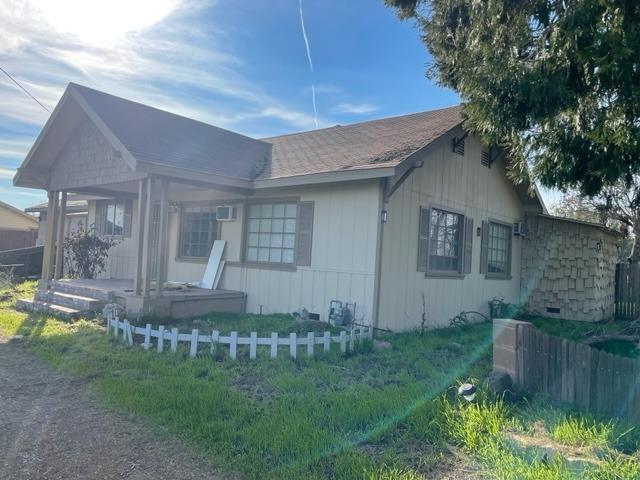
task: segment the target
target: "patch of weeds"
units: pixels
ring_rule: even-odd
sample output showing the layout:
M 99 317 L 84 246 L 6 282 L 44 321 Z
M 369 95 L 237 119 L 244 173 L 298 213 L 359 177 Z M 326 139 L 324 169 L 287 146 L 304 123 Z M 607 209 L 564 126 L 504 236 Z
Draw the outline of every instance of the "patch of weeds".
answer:
M 580 447 L 587 446 L 597 449 L 601 449 L 608 447 L 613 438 L 615 428 L 613 422 L 602 423 L 581 417 L 570 416 L 566 417 L 561 421 L 552 426 L 549 433 L 551 438 L 556 441 L 565 445 Z

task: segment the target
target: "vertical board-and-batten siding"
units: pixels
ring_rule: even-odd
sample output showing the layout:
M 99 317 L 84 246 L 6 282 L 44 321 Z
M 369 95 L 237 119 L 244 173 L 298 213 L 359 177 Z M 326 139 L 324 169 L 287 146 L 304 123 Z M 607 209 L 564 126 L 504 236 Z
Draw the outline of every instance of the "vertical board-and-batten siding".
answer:
M 131 236 L 117 239 L 118 244 L 110 249 L 105 270 L 97 276 L 99 278 L 130 279 L 134 277 L 136 265 L 137 245 L 137 229 L 132 227 Z M 95 225 L 96 219 L 96 201 L 88 201 L 88 220 L 89 226 Z M 132 226 L 137 224 L 138 204 L 137 200 L 132 200 Z
M 465 140 L 465 154 L 461 156 L 453 152 L 449 143 L 427 156 L 423 167 L 415 170 L 393 194 L 385 207 L 388 213 L 387 221 L 384 225 L 379 326 L 396 330 L 415 328 L 421 324 L 423 309 L 422 293 L 424 295 L 426 320 L 429 327 L 449 325 L 449 320 L 463 311 L 477 311 L 488 315 L 488 300 L 496 296 L 503 297 L 508 302 L 518 302 L 520 286 L 519 276 L 521 241 L 520 237 L 512 237 L 512 278 L 508 280 L 486 279 L 480 272 L 481 237 L 473 233 L 471 272 L 462 278 L 425 278 L 425 273 L 417 270 L 420 206 L 448 208 L 473 218 L 474 230 L 490 219 L 511 223 L 524 220 L 524 213 L 521 201 L 512 185 L 505 175 L 505 163 L 498 158 L 489 169 L 481 164 L 481 144 L 477 137 L 470 135 Z
M 295 270 L 281 270 L 242 265 L 242 231 L 245 212 L 241 203 L 236 204 L 238 218 L 231 222 L 220 222 L 220 238 L 227 241 L 225 256 L 226 264 L 219 288 L 247 292 L 247 311 L 269 313 L 291 312 L 304 307 L 326 319 L 330 301 L 335 299 L 357 303 L 357 318 L 366 322 L 372 320 L 379 186 L 377 180 L 357 183 L 312 186 L 296 189 L 291 188 L 257 192 L 252 198 L 258 200 L 269 198 L 296 198 L 303 202 L 313 202 L 312 252 L 309 266 L 298 265 Z M 196 262 L 177 258 L 179 235 L 179 214 L 171 214 L 169 229 L 169 281 L 200 281 L 205 268 L 205 262 Z M 172 200 L 182 201 L 230 199 L 229 193 L 211 191 L 185 192 L 172 195 Z

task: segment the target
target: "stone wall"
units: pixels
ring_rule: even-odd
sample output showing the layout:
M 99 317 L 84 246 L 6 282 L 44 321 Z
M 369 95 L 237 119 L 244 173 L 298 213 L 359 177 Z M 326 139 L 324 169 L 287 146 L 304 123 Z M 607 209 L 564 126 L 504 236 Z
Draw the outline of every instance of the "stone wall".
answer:
M 521 288 L 521 300 L 531 312 L 547 317 L 575 320 L 596 321 L 613 317 L 614 299 L 615 265 L 617 261 L 616 234 L 596 225 L 543 215 L 528 215 L 526 218 L 527 232 L 522 245 Z

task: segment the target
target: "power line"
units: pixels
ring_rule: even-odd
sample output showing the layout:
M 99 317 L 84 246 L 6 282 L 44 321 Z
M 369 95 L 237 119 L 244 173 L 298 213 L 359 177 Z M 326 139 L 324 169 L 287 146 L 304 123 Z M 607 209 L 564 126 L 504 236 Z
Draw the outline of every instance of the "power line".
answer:
M 51 113 L 51 111 L 45 106 L 33 95 L 14 78 L 5 70 L 1 67 L 0 66 L 0 71 L 1 71 L 21 89 L 44 109 L 49 113 Z

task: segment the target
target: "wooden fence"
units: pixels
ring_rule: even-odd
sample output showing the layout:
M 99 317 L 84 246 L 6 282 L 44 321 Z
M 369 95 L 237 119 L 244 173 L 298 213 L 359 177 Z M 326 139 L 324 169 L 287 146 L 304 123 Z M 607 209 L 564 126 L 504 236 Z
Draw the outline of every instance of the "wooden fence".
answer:
M 635 264 L 621 263 L 616 266 L 615 289 L 615 297 L 614 301 L 615 315 L 618 318 L 636 318 L 640 316 L 640 264 Z
M 22 265 L 22 267 L 17 268 L 15 272 L 16 276 L 23 278 L 31 277 L 35 277 L 39 278 L 41 274 L 43 258 L 43 246 L 35 246 L 37 247 L 32 247 L 1 251 L 0 254 L 0 265 Z
M 0 251 L 25 248 L 35 246 L 37 241 L 38 233 L 38 229 L 24 230 L 9 230 L 0 228 Z
M 508 320 L 495 320 L 494 325 L 494 370 L 509 372 L 515 383 L 532 392 L 542 392 L 548 394 L 552 400 L 576 405 L 581 408 L 619 417 L 635 423 L 640 422 L 640 359 L 632 359 L 617 356 L 584 344 L 548 335 L 538 330 L 531 323 Z
M 202 333 L 196 328 L 187 333 L 180 333 L 177 328 L 166 329 L 162 324 L 155 331 L 150 323 L 143 327 L 138 327 L 133 325 L 127 320 L 120 321 L 117 317 L 107 317 L 107 334 L 111 333 L 118 338 L 123 338 L 128 345 L 133 346 L 135 336 L 140 336 L 140 344 L 143 348 L 148 350 L 154 347 L 156 351 L 160 353 L 168 346 L 171 352 L 177 351 L 179 342 L 189 346 L 189 357 L 195 357 L 201 344 L 205 345 L 209 353 L 213 354 L 221 346 L 228 346 L 230 358 L 236 359 L 238 354 L 238 346 L 249 345 L 249 359 L 256 359 L 260 348 L 268 352 L 270 358 L 276 358 L 281 347 L 285 348 L 292 358 L 297 358 L 298 347 L 304 346 L 306 350 L 306 355 L 310 357 L 314 355 L 316 346 L 321 346 L 323 354 L 329 352 L 332 343 L 339 344 L 341 352 L 353 351 L 356 343 L 373 339 L 373 327 L 355 328 L 348 332 L 343 330 L 336 336 L 327 331 L 318 336 L 315 332 L 309 332 L 305 335 L 299 336 L 294 332 L 281 338 L 278 333 L 274 332 L 268 337 L 259 337 L 256 332 L 251 332 L 248 337 L 238 336 L 237 332 L 233 331 L 227 336 L 221 335 L 219 331 L 213 330 L 210 334 Z

